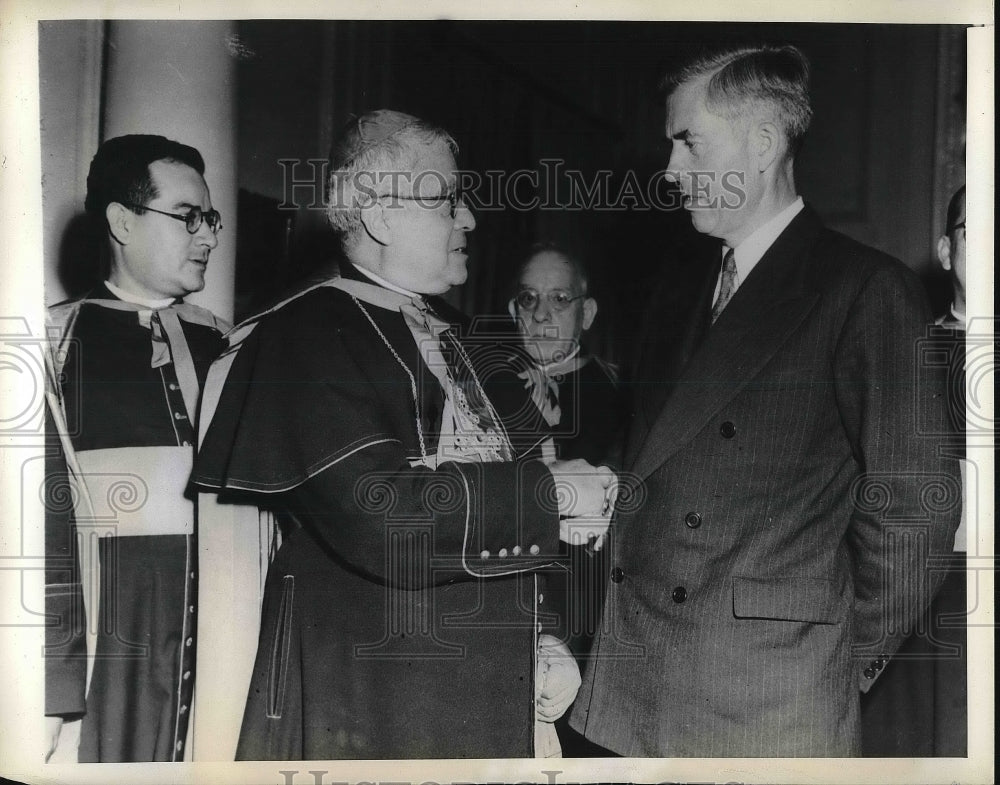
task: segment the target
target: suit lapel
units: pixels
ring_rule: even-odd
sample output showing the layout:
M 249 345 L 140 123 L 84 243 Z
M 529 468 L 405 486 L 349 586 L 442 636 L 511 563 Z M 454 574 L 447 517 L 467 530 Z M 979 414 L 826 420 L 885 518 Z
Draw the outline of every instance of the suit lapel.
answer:
M 721 255 L 719 242 L 701 235 L 687 240 L 677 251 L 677 269 L 664 277 L 651 300 L 654 311 L 648 319 L 641 344 L 642 352 L 635 376 L 638 382 L 635 414 L 630 424 L 624 465 L 631 463 L 677 381 L 682 370 L 707 332 L 709 326 L 712 295 L 721 264 Z
M 631 465 L 631 471 L 644 479 L 694 438 L 720 409 L 743 389 L 775 355 L 781 346 L 798 328 L 819 299 L 819 294 L 805 285 L 803 273 L 808 262 L 808 246 L 822 225 L 807 207 L 799 214 L 771 247 L 738 290 L 721 316 L 694 351 L 689 361 L 681 371 L 672 392 L 650 428 Z

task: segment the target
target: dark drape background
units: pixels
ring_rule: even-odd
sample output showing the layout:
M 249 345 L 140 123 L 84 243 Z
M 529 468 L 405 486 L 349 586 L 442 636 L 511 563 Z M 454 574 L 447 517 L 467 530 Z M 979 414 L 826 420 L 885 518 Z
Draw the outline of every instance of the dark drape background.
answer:
M 789 41 L 800 46 L 812 60 L 815 119 L 798 163 L 799 188 L 829 224 L 900 258 L 921 273 L 930 273 L 933 244 L 942 229 L 944 202 L 964 176 L 964 28 L 920 25 L 736 24 L 622 22 L 239 22 L 243 56 L 239 68 L 239 182 L 246 192 L 271 199 L 257 204 L 255 218 L 238 224 L 268 234 L 243 243 L 238 260 L 238 286 L 244 308 L 320 266 L 335 253 L 315 193 L 321 188 L 320 159 L 326 159 L 333 134 L 352 114 L 387 106 L 433 120 L 452 132 L 462 148 L 458 164 L 482 177 L 468 283 L 450 297 L 468 313 L 503 312 L 518 256 L 531 241 L 553 240 L 583 252 L 593 272 L 592 290 L 602 307 L 589 342 L 610 360 L 624 361 L 651 283 L 671 258 L 671 247 L 690 227 L 683 212 L 652 208 L 644 194 L 665 167 L 670 150 L 663 139 L 664 109 L 658 86 L 665 73 L 695 53 L 722 43 Z M 587 187 L 601 184 L 591 208 L 567 204 L 569 170 Z M 503 192 L 489 190 L 489 172 L 510 186 Z M 947 295 L 932 276 L 932 290 L 943 309 Z M 661 181 L 657 190 L 662 203 L 670 198 Z M 518 209 L 535 197 L 537 209 Z M 274 251 L 286 239 L 286 253 Z

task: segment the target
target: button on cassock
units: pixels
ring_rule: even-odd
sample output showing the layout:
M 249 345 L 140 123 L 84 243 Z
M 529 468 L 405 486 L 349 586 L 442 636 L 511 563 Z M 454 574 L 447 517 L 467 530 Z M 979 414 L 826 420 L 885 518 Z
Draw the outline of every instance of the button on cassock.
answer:
M 682 603 L 686 600 L 687 596 L 687 592 L 686 588 L 682 586 L 677 586 L 673 591 L 671 596 L 675 603 Z
M 611 570 L 610 576 L 611 580 L 615 583 L 621 583 L 624 578 L 624 570 L 620 567 L 616 567 Z

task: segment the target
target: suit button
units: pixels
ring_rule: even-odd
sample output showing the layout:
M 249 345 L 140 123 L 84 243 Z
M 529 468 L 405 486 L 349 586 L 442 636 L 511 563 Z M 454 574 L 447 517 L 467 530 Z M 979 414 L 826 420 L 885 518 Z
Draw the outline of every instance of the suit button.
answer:
M 615 583 L 621 583 L 624 578 L 624 571 L 621 567 L 616 567 L 611 570 L 610 576 L 611 580 Z
M 875 679 L 876 672 L 874 668 L 868 667 L 863 672 L 866 678 L 871 679 Z
M 686 600 L 687 594 L 685 587 L 681 586 L 677 586 L 673 591 L 671 596 L 675 603 L 682 603 Z
M 696 512 L 688 512 L 684 519 L 687 526 L 692 529 L 697 528 L 702 524 L 702 516 Z
M 491 554 L 489 550 L 483 550 L 480 554 L 480 558 L 483 560 L 490 558 Z
M 729 439 L 733 438 L 736 433 L 736 427 L 734 423 L 730 421 L 726 421 L 721 424 L 720 429 L 720 433 L 724 438 Z

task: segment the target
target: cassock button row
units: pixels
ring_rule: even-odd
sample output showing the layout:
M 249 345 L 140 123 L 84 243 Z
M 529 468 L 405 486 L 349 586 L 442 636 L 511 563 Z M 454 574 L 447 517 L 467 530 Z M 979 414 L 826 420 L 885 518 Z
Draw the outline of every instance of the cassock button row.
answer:
M 181 715 L 187 714 L 188 707 L 186 704 L 181 706 L 179 711 Z
M 522 550 L 520 546 L 516 545 L 512 548 L 511 552 L 514 556 L 518 556 L 521 554 Z
M 179 753 L 183 748 L 183 741 L 177 741 L 176 745 L 176 749 Z
M 185 681 L 189 680 L 191 676 L 191 671 L 188 670 L 183 673 L 182 678 Z
M 677 586 L 672 592 L 672 598 L 676 604 L 682 603 L 686 600 L 687 596 L 687 592 L 686 588 L 682 586 Z
M 185 642 L 185 646 L 190 647 L 193 643 L 193 637 L 188 637 Z
M 480 554 L 480 558 L 484 560 L 490 558 L 491 554 L 489 550 L 483 550 Z
M 192 615 L 195 611 L 195 606 L 193 605 L 189 605 L 189 613 L 192 613 Z
M 538 603 L 540 604 L 544 602 L 544 595 L 541 593 L 539 593 L 538 598 Z
M 172 391 L 176 391 L 180 388 L 179 387 L 176 383 L 170 383 L 168 388 Z
M 702 517 L 698 512 L 691 512 L 687 513 L 684 520 L 687 526 L 692 529 L 697 528 L 702 524 Z
M 531 555 L 538 555 L 540 552 L 540 547 L 536 544 L 534 544 L 530 546 L 529 551 Z
M 615 583 L 621 583 L 624 578 L 624 570 L 620 567 L 616 567 L 611 570 L 610 576 L 611 580 Z
M 729 439 L 733 438 L 736 433 L 736 427 L 734 423 L 730 421 L 724 421 L 720 427 L 720 433 L 724 438 Z
M 508 552 L 506 548 L 502 548 L 498 551 L 498 555 L 500 558 L 504 558 L 508 556 Z

